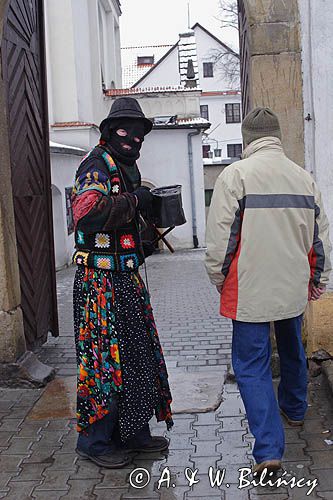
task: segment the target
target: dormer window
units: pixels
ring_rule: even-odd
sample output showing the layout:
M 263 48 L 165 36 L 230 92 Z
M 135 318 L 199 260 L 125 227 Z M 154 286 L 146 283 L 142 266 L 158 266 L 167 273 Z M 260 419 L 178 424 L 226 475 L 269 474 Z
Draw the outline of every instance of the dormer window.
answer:
M 137 64 L 138 66 L 143 65 L 154 65 L 154 56 L 138 56 L 137 59 Z

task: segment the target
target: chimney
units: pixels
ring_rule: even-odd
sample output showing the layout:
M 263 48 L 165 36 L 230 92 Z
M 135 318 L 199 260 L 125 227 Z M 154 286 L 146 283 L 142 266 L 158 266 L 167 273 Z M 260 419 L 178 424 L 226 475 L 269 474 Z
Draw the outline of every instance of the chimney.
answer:
M 199 77 L 198 68 L 198 62 L 196 42 L 195 38 L 195 34 L 193 30 L 189 30 L 179 35 L 178 52 L 179 63 L 180 83 L 183 86 L 189 88 L 194 88 L 198 86 Z

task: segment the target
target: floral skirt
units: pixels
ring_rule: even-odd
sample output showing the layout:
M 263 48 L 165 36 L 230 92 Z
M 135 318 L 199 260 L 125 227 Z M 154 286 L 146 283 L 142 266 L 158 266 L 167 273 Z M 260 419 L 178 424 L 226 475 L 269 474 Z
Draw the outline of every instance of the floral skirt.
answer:
M 77 380 L 77 428 L 79 432 L 84 431 L 87 427 L 108 414 L 111 401 L 116 397 L 119 415 L 119 425 L 121 440 L 125 441 L 132 437 L 150 420 L 154 413 L 158 421 L 165 421 L 169 430 L 173 424 L 170 405 L 172 400 L 168 382 L 168 375 L 155 323 L 148 293 L 139 273 L 114 273 L 104 270 L 87 268 L 81 265 L 76 272 L 73 293 L 75 342 L 76 346 L 78 375 Z

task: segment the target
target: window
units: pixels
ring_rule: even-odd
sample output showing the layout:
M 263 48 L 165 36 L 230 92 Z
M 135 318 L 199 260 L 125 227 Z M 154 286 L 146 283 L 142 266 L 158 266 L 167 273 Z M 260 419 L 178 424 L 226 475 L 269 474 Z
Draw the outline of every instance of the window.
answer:
M 138 66 L 143 65 L 153 65 L 154 63 L 154 56 L 138 56 L 137 59 L 137 64 Z
M 217 157 L 221 157 L 222 155 L 222 150 L 221 148 L 218 148 L 214 149 L 214 156 Z
M 241 157 L 242 153 L 242 144 L 228 144 L 227 147 L 227 154 L 229 158 Z
M 213 193 L 213 189 L 208 189 L 206 190 L 205 191 L 205 206 L 208 207 L 210 206 Z
M 226 104 L 225 106 L 226 114 L 226 123 L 240 123 L 241 121 L 240 103 L 236 103 L 234 104 Z
M 200 111 L 201 117 L 207 120 L 209 120 L 209 114 L 208 105 L 200 105 Z
M 203 158 L 209 158 L 211 157 L 210 152 L 210 145 L 203 145 L 202 148 Z
M 67 229 L 68 235 L 69 235 L 74 232 L 74 222 L 72 208 L 72 199 L 71 201 L 72 193 L 72 187 L 66 187 L 65 190 L 65 197 L 66 209 Z
M 213 62 L 204 62 L 203 65 L 203 76 L 206 77 L 212 77 L 214 76 L 213 71 Z

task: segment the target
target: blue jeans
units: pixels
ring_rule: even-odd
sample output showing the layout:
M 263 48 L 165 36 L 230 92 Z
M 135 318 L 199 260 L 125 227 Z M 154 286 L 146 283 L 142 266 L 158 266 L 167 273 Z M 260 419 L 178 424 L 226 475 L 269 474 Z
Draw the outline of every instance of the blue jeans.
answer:
M 302 320 L 302 315 L 294 318 L 275 322 L 275 333 L 280 361 L 281 378 L 278 389 L 278 403 L 274 393 L 271 369 L 271 356 L 270 327 L 269 323 L 252 323 L 237 321 L 233 321 L 232 360 L 235 375 L 246 411 L 250 429 L 255 438 L 253 455 L 257 463 L 272 459 L 282 459 L 285 445 L 284 432 L 280 414 L 279 407 L 293 420 L 303 420 L 307 407 L 307 362 L 301 338 Z
M 132 438 L 127 442 L 125 444 L 121 442 L 118 421 L 118 411 L 116 401 L 112 401 L 108 414 L 88 427 L 85 433 L 81 432 L 79 434 L 77 442 L 77 448 L 81 451 L 89 455 L 94 456 L 103 455 L 113 453 L 120 449 L 124 449 L 143 445 L 149 442 L 151 438 L 149 424 L 147 424 Z

